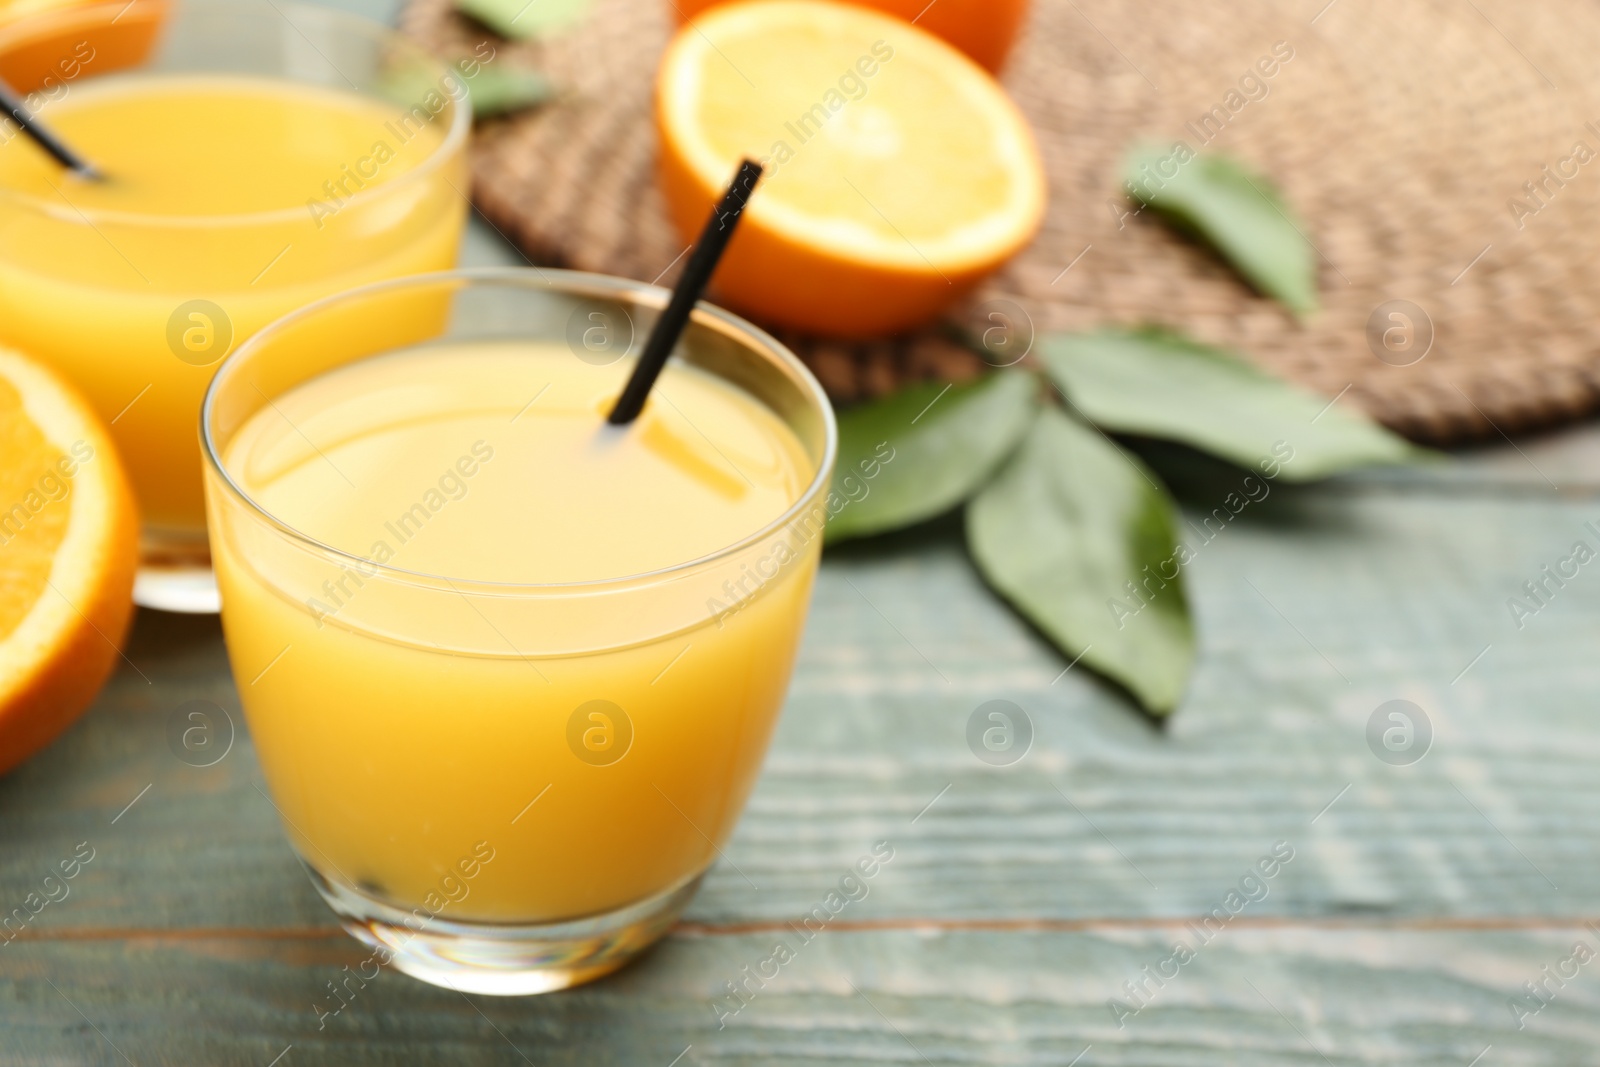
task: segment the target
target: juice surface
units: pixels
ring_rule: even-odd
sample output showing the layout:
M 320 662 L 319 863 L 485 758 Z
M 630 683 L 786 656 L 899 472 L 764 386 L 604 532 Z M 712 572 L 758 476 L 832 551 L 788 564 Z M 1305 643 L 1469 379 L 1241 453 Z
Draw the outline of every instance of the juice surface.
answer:
M 397 905 L 457 920 L 544 922 L 603 913 L 677 886 L 707 868 L 732 830 L 756 774 L 788 682 L 821 540 L 803 539 L 734 612 L 714 613 L 694 586 L 648 598 L 574 605 L 588 622 L 528 628 L 501 595 L 424 597 L 397 580 L 328 565 L 325 587 L 299 561 L 239 547 L 251 535 L 214 490 L 214 543 L 229 649 L 252 736 L 291 840 L 314 868 Z M 759 532 L 799 500 L 817 471 L 791 431 L 755 399 L 695 369 L 669 365 L 639 421 L 619 432 L 602 423 L 632 364 L 592 367 L 563 349 L 500 343 L 419 349 L 362 360 L 293 388 L 253 415 L 225 446 L 224 467 L 268 513 L 316 539 L 396 569 L 470 582 L 574 583 L 644 574 L 705 557 Z M 589 750 L 592 730 L 628 735 L 620 753 Z M 460 863 L 494 853 L 465 881 Z
M 0 339 L 55 364 L 69 375 L 107 421 L 132 475 L 146 527 L 200 536 L 204 520 L 195 427 L 201 397 L 220 358 L 267 322 L 325 295 L 378 279 L 453 266 L 464 215 L 458 153 L 424 167 L 445 141 L 450 111 L 410 113 L 401 104 L 348 91 L 253 76 L 118 74 L 73 83 L 68 95 L 45 108 L 43 117 L 110 177 L 94 184 L 65 175 L 21 135 L 0 144 Z
M 650 416 L 627 428 L 607 427 L 603 419 L 623 380 L 621 366 L 596 369 L 561 349 L 507 343 L 428 348 L 367 359 L 319 377 L 282 396 L 245 426 L 229 444 L 227 462 L 269 514 L 326 544 L 407 571 L 479 581 L 530 584 L 590 582 L 642 574 L 707 556 L 754 533 L 784 513 L 811 479 L 798 444 L 775 416 L 746 396 L 695 370 L 672 366 L 652 393 Z
M 302 208 L 309 197 L 327 198 L 324 181 L 341 179 L 340 165 L 354 165 L 380 138 L 398 139 L 383 129 L 402 111 L 398 106 L 342 91 L 259 78 L 175 75 L 108 79 L 104 84 L 85 83 L 42 112 L 53 130 L 92 159 L 109 180 L 89 183 L 72 177 L 22 137 L 0 149 L 0 187 L 86 212 L 120 211 L 163 216 L 218 216 Z M 396 151 L 390 160 L 369 165 L 371 187 L 392 181 L 418 165 L 427 153 Z

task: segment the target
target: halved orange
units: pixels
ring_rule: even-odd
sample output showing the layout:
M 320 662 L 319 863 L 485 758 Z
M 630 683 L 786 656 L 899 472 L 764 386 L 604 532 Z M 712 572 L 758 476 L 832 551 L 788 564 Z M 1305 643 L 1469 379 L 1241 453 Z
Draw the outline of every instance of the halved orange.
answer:
M 0 349 L 0 774 L 14 766 L 58 735 L 90 704 L 116 664 L 132 611 L 131 592 L 138 554 L 138 524 L 131 490 L 110 438 L 84 400 L 51 372 L 10 350 Z
M 991 72 L 1000 70 L 1026 17 L 1029 0 L 849 0 L 856 4 L 873 8 L 904 19 L 949 42 Z M 726 3 L 731 0 L 667 0 L 680 19 L 688 19 L 708 8 Z
M 12 22 L 35 15 L 42 12 L 80 4 L 85 0 L 0 0 L 0 24 Z
M 104 74 L 143 62 L 165 20 L 171 0 L 108 0 L 0 0 L 0 78 L 19 93 L 43 92 L 53 100 L 87 68 L 93 74 Z
M 717 297 L 763 321 L 817 334 L 864 338 L 908 329 L 932 318 L 1027 244 L 1042 222 L 1046 193 L 1043 170 L 1031 130 L 991 75 L 945 42 L 901 20 L 860 7 L 820 0 L 767 0 L 714 7 L 686 24 L 670 43 L 658 73 L 656 111 L 663 188 L 672 217 L 687 241 L 695 236 L 744 155 L 761 160 L 767 168 L 716 276 Z

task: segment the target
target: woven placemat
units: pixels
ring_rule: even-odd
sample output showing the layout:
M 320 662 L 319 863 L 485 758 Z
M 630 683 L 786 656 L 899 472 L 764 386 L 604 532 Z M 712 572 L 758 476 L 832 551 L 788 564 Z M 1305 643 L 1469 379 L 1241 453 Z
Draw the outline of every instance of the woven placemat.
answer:
M 1276 373 L 1358 407 L 1412 438 L 1443 442 L 1546 425 L 1589 412 L 1600 400 L 1600 120 L 1600 13 L 1589 0 L 1406 0 L 1225 0 L 1038 0 L 1002 79 L 1035 128 L 1049 174 L 1052 204 L 1040 237 L 950 318 L 983 327 L 982 302 L 1009 298 L 1024 309 L 1038 332 L 1157 321 L 1242 352 Z M 493 39 L 497 62 L 529 63 L 553 78 L 561 97 L 540 110 L 482 124 L 473 145 L 474 199 L 484 214 L 538 262 L 672 283 L 683 248 L 656 189 L 650 101 L 655 64 L 670 31 L 667 0 L 596 0 L 583 22 L 544 42 L 508 45 L 450 10 L 450 0 L 414 0 L 403 19 L 408 32 L 448 58 Z M 1232 153 L 1274 179 L 1299 214 L 1317 254 L 1322 308 L 1304 324 L 1250 291 L 1209 253 L 1147 217 L 1131 216 L 1120 186 L 1120 159 L 1136 138 Z M 878 395 L 909 379 L 976 374 L 983 363 L 935 330 L 893 341 L 847 345 L 786 336 L 840 400 Z M 1422 311 L 1409 352 L 1380 359 L 1369 336 L 1395 324 L 1383 306 L 1402 299 Z

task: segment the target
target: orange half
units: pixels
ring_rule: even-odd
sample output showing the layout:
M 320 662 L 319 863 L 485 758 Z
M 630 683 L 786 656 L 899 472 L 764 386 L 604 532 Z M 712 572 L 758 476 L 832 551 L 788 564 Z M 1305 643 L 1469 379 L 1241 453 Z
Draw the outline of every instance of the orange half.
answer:
M 132 611 L 131 594 L 138 553 L 138 527 L 131 491 L 109 437 L 85 402 L 51 372 L 11 351 L 0 348 L 0 774 L 14 766 L 58 735 L 90 704 L 116 664 Z
M 771 0 L 714 7 L 684 26 L 669 45 L 657 77 L 657 107 L 663 186 L 672 215 L 687 241 L 697 235 L 714 203 L 745 155 L 762 161 L 767 169 L 716 277 L 719 298 L 766 321 L 811 333 L 858 337 L 898 332 L 929 320 L 1022 248 L 1042 222 L 1046 195 L 1043 168 L 1028 123 L 989 74 L 953 47 L 912 25 L 861 7 L 816 0 Z

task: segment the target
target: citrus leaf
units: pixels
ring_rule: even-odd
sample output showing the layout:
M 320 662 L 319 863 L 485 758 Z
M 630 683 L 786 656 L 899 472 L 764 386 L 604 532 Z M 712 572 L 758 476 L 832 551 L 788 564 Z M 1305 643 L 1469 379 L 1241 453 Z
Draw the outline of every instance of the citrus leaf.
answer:
M 1056 408 L 1046 408 L 1035 421 L 1025 441 L 996 478 L 970 501 L 966 515 L 968 541 L 978 567 L 990 584 L 1069 655 L 1124 686 L 1152 714 L 1170 713 L 1182 696 L 1195 655 L 1195 636 L 1184 593 L 1175 535 L 1178 514 L 1171 498 L 1141 462 Z
M 581 19 L 589 7 L 589 0 L 456 0 L 456 9 L 473 18 L 507 39 L 521 41 L 563 29 Z
M 1141 144 L 1129 154 L 1124 181 L 1133 197 L 1202 236 L 1258 291 L 1278 300 L 1301 316 L 1317 310 L 1314 252 L 1299 223 L 1270 183 L 1227 156 L 1190 155 Z
M 408 110 L 419 106 L 427 113 L 426 99 L 431 95 L 437 99 L 442 99 L 449 84 L 438 76 L 436 69 L 431 66 L 407 65 L 387 69 L 379 75 L 375 87 L 377 92 Z M 460 72 L 452 67 L 452 76 Z
M 1247 468 L 1279 466 L 1286 481 L 1309 481 L 1352 468 L 1418 459 L 1428 454 L 1361 415 L 1269 375 L 1232 354 L 1160 329 L 1104 331 L 1085 335 L 1054 335 L 1044 339 L 1042 353 L 1045 366 L 1072 406 L 1087 420 L 1108 430 L 1181 442 Z
M 484 66 L 468 83 L 474 117 L 479 118 L 498 116 L 544 103 L 555 94 L 551 83 L 540 73 L 524 68 L 504 66 L 496 67 Z
M 1039 384 L 1032 372 L 999 371 L 964 384 L 919 383 L 884 399 L 845 410 L 838 417 L 839 450 L 831 491 L 846 503 L 829 518 L 826 535 L 829 542 L 888 531 L 937 516 L 964 501 L 1014 448 L 1037 411 Z
M 440 78 L 435 69 L 417 66 L 400 67 L 387 71 L 381 76 L 378 86 L 379 91 L 408 110 L 419 107 L 429 112 L 436 111 L 442 97 L 458 95 L 460 83 L 466 85 L 474 116 L 481 118 L 502 114 L 544 102 L 554 96 L 554 88 L 544 76 L 536 71 L 502 62 L 491 66 L 469 56 L 450 63 L 450 78 Z M 429 109 L 430 97 L 436 106 Z

